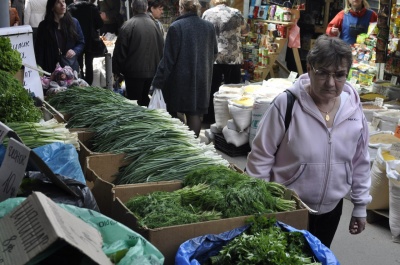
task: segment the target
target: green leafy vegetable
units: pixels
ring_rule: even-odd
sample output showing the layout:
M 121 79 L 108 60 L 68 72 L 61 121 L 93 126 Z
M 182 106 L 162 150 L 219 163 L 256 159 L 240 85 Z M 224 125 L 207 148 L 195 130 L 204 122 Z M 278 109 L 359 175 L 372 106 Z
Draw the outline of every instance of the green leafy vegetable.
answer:
M 22 61 L 20 53 L 16 50 L 12 49 L 12 46 L 9 38 L 7 37 L 0 37 L 0 70 L 6 71 L 12 73 L 10 74 L 15 74 L 22 66 Z
M 264 264 L 273 265 L 292 265 L 315 264 L 322 264 L 314 261 L 313 254 L 304 236 L 299 232 L 288 232 L 284 231 L 279 227 L 275 225 L 276 221 L 275 218 L 267 218 L 261 215 L 255 215 L 247 221 L 251 223 L 251 227 L 245 232 L 235 238 L 221 249 L 218 255 L 211 257 L 209 264 L 216 265 L 228 265 L 232 264 L 243 265 L 260 265 Z
M 34 102 L 30 96 L 28 92 L 21 84 L 18 80 L 13 77 L 10 73 L 0 70 L 0 121 L 4 123 L 13 122 L 38 122 L 42 116 L 42 114 L 39 108 L 35 107 Z

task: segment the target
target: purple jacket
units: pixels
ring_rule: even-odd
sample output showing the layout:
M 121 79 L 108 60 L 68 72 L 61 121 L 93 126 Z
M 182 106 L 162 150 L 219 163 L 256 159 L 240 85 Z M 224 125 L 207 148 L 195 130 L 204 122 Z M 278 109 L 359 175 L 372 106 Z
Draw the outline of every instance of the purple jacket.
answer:
M 371 182 L 370 175 L 370 159 L 368 151 L 369 132 L 366 119 L 363 112 L 359 97 L 355 89 L 347 81 L 343 88 L 341 106 L 335 118 L 333 127 L 328 129 L 317 107 L 305 90 L 305 86 L 310 83 L 308 74 L 303 74 L 290 89 L 297 98 L 294 104 L 291 122 L 286 133 L 284 122 L 286 107 L 286 93 L 280 94 L 270 106 L 261 120 L 247 161 L 246 172 L 251 176 L 280 183 L 295 191 L 305 203 L 320 214 L 332 211 L 339 201 L 350 191 L 351 199 L 354 205 L 353 216 L 358 217 L 366 217 L 366 205 L 372 200 L 369 191 Z

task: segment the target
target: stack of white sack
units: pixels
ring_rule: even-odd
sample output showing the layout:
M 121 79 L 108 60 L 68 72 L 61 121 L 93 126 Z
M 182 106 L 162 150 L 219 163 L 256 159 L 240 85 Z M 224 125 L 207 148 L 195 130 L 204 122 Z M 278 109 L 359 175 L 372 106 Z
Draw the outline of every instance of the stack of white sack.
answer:
M 389 110 L 376 112 L 373 113 L 373 115 L 371 123 L 373 127 L 376 131 L 390 131 L 395 132 L 398 122 L 400 118 L 400 110 L 393 109 Z

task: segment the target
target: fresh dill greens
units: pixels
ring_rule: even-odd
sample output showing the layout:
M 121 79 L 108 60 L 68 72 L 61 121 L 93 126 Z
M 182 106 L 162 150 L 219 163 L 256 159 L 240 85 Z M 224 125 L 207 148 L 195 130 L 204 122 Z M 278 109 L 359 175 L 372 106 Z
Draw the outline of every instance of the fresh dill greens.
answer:
M 261 265 L 265 264 L 272 265 L 285 265 L 322 264 L 315 261 L 312 251 L 302 233 L 298 232 L 291 232 L 283 231 L 279 226 L 275 225 L 276 221 L 275 218 L 267 218 L 261 215 L 254 215 L 247 221 L 252 224 L 249 229 L 235 238 L 222 248 L 218 255 L 211 257 L 207 264 L 212 265 L 228 265 L 232 264 L 243 265 Z

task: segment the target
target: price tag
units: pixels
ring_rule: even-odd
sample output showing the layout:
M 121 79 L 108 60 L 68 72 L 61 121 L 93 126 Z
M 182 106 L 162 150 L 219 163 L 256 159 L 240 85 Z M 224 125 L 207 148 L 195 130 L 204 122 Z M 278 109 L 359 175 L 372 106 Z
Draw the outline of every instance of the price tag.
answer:
M 0 143 L 2 143 L 4 139 L 8 134 L 11 130 L 10 128 L 1 122 L 0 123 Z
M 297 72 L 291 71 L 289 75 L 288 80 L 292 82 L 293 84 L 298 74 Z
M 10 138 L 5 156 L 0 169 L 0 202 L 6 199 L 17 196 L 16 195 L 19 187 L 24 176 L 30 153 L 30 149 L 13 138 Z
M 396 85 L 397 83 L 397 79 L 398 77 L 394 75 L 391 77 L 391 81 L 390 81 L 392 85 Z
M 390 154 L 394 156 L 396 159 L 400 159 L 400 143 L 395 143 L 391 145 L 390 150 Z
M 371 126 L 375 129 L 377 129 L 379 124 L 381 120 L 380 118 L 374 117 L 373 117 L 371 122 Z

